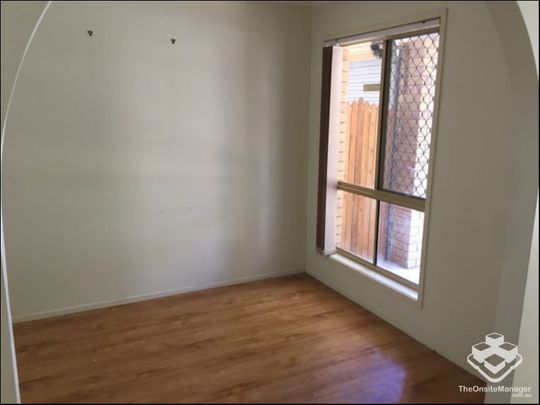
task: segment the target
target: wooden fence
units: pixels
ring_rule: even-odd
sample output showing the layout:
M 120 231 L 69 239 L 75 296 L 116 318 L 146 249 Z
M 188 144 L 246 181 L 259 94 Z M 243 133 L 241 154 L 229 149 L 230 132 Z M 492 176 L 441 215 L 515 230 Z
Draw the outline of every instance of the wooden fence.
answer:
M 373 188 L 375 179 L 378 115 L 378 105 L 367 103 L 361 98 L 351 103 L 345 103 L 342 110 L 339 157 L 339 165 L 340 177 L 345 181 L 366 187 Z M 376 220 L 376 204 L 375 200 L 345 192 L 342 192 L 337 207 L 337 245 L 344 249 L 371 261 L 373 257 Z

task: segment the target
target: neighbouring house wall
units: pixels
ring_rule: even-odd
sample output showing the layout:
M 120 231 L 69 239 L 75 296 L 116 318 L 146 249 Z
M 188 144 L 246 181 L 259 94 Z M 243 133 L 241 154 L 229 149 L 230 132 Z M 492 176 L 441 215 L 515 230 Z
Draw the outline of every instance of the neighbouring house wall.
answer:
M 12 305 L 16 321 L 109 303 L 304 270 L 308 106 L 311 8 L 289 4 L 233 2 L 53 2 L 26 56 L 10 114 L 5 145 L 3 183 L 6 244 Z
M 520 226 L 512 229 L 515 237 L 530 241 L 537 184 L 538 138 L 512 132 L 513 113 L 510 94 L 511 83 L 504 56 L 490 12 L 484 2 L 330 2 L 314 6 L 312 25 L 312 56 L 308 188 L 308 205 L 306 266 L 309 273 L 456 363 L 472 372 L 465 362 L 473 344 L 479 342 L 494 328 L 503 259 L 510 249 L 507 236 L 514 206 L 520 205 Z M 435 161 L 429 228 L 428 247 L 423 307 L 419 308 L 383 287 L 316 253 L 315 245 L 318 141 L 322 44 L 325 39 L 361 32 L 376 25 L 442 7 L 448 7 L 448 15 Z M 521 190 L 516 194 L 512 185 L 518 172 L 522 174 Z M 526 269 L 516 268 L 515 275 L 521 286 Z M 522 153 L 518 162 L 517 151 Z

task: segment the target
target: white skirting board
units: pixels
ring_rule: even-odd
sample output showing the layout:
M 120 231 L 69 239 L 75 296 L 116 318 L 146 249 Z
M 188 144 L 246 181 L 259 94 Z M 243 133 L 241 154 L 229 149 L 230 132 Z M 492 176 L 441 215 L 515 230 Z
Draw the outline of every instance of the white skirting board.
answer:
M 16 323 L 47 318 L 74 313 L 126 304 L 141 301 L 191 292 L 226 286 L 260 280 L 304 273 L 305 269 L 298 269 L 293 271 L 265 273 L 257 275 L 242 277 L 234 280 L 217 282 L 196 286 L 192 286 L 133 296 L 125 298 L 98 302 L 45 311 L 17 316 L 13 316 L 13 323 Z

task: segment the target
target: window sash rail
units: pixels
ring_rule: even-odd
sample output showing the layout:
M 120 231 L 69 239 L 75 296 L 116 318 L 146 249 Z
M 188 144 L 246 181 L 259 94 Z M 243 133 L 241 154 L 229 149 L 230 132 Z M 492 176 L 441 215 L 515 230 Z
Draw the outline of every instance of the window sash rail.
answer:
M 414 291 L 418 291 L 419 285 L 392 272 L 378 266 L 357 255 L 342 248 L 336 246 L 336 253 L 345 257 L 382 275 L 400 283 L 414 290 Z
M 384 202 L 409 208 L 417 211 L 424 212 L 425 210 L 425 200 L 412 196 L 407 196 L 387 191 L 376 189 L 372 189 L 346 182 L 338 181 L 337 185 L 337 189 Z

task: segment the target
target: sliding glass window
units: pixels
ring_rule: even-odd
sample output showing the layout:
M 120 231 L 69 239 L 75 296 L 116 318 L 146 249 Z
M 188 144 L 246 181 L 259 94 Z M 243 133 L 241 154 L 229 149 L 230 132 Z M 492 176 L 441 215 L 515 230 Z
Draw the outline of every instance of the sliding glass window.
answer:
M 323 48 L 323 68 L 317 237 L 317 249 L 325 255 L 340 254 L 412 288 L 418 287 L 423 256 L 424 214 L 429 193 L 432 158 L 432 143 L 437 90 L 439 51 L 439 18 L 375 32 L 331 41 Z

